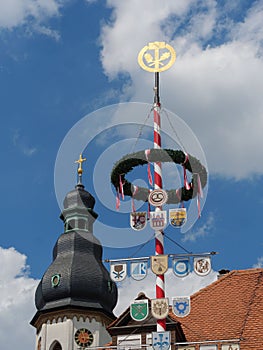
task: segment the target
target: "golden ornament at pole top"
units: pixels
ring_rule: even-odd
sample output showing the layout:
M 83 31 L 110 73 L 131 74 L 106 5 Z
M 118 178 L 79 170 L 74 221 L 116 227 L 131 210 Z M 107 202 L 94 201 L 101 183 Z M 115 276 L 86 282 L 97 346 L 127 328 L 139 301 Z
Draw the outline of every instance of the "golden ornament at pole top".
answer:
M 82 154 L 80 154 L 79 159 L 76 161 L 74 162 L 79 164 L 78 169 L 78 171 L 77 169 L 79 175 L 81 175 L 83 173 L 82 164 L 85 160 L 86 162 L 86 158 L 82 158 Z
M 172 46 L 163 42 L 159 42 L 151 42 L 147 45 L 142 48 L 138 55 L 138 62 L 141 67 L 145 70 L 151 72 L 161 72 L 166 70 L 170 68 L 174 64 L 176 57 L 176 53 Z

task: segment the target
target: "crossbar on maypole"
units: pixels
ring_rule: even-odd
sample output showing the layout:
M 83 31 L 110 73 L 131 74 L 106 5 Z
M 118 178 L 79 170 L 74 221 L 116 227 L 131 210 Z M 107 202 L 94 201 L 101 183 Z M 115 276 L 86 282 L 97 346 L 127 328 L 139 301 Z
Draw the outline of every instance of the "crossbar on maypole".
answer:
M 144 47 L 140 52 L 138 56 L 138 61 L 141 67 L 146 70 L 155 73 L 154 100 L 153 115 L 154 113 L 154 149 L 161 149 L 161 123 L 160 108 L 161 106 L 159 92 L 159 72 L 166 70 L 175 62 L 175 50 L 164 42 L 153 42 Z M 154 190 L 162 190 L 163 186 L 162 179 L 162 166 L 161 162 L 154 162 Z M 162 230 L 155 229 L 155 255 L 164 255 L 164 235 Z M 164 273 L 156 276 L 156 299 L 165 298 L 165 276 Z M 166 330 L 166 318 L 162 319 L 157 319 L 157 332 L 161 332 Z M 155 211 L 156 215 L 162 211 L 162 206 L 156 206 Z

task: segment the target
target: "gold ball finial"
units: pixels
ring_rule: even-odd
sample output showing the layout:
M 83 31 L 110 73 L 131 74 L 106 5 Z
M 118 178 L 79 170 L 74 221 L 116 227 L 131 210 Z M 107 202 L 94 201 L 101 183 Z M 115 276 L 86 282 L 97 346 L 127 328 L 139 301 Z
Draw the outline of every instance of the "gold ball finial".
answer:
M 172 46 L 169 45 L 164 42 L 159 42 L 151 42 L 142 49 L 139 53 L 138 58 L 138 62 L 141 67 L 145 70 L 151 72 L 161 72 L 166 70 L 170 68 L 174 63 L 176 59 L 176 53 Z

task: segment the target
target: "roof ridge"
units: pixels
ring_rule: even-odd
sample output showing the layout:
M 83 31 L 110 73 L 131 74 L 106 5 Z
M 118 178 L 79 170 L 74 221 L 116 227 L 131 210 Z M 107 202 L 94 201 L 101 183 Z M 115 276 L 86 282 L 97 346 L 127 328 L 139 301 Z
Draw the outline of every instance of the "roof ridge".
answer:
M 193 294 L 192 293 L 191 298 L 195 298 L 196 297 L 205 290 L 209 288 L 215 288 L 218 284 L 223 282 L 225 279 L 229 278 L 235 274 L 247 274 L 263 272 L 263 268 L 252 268 L 248 269 L 238 270 L 233 270 L 229 272 L 224 275 L 220 276 L 217 280 L 208 285 L 203 288 L 202 288 Z

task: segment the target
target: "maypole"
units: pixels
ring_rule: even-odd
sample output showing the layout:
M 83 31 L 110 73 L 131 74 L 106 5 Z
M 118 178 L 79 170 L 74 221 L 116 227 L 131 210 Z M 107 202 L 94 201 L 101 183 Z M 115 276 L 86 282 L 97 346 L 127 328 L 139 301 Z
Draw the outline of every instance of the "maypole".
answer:
M 153 109 L 154 117 L 154 149 L 161 149 L 161 125 L 160 108 L 159 85 L 159 72 L 155 72 L 155 85 L 154 89 L 155 93 L 154 100 L 154 111 Z M 164 254 L 164 236 L 162 230 L 155 230 L 155 255 L 159 255 Z M 154 189 L 162 189 L 162 166 L 161 162 L 154 162 Z M 156 275 L 156 298 L 165 298 L 165 274 Z M 166 331 L 166 319 L 157 319 L 157 331 Z M 162 207 L 156 207 L 155 212 L 157 213 L 162 210 Z
M 197 197 L 199 206 L 202 188 L 207 184 L 207 171 L 199 160 L 181 150 L 162 149 L 161 138 L 161 106 L 159 92 L 159 74 L 172 66 L 176 58 L 175 50 L 164 42 L 152 42 L 143 48 L 138 55 L 138 63 L 144 70 L 154 73 L 153 130 L 153 148 L 136 152 L 125 156 L 114 165 L 111 175 L 111 181 L 116 190 L 116 205 L 118 210 L 120 199 L 126 196 L 132 197 L 132 211 L 130 215 L 130 225 L 133 230 L 138 231 L 143 230 L 149 221 L 151 227 L 154 231 L 155 243 L 155 255 L 148 257 L 105 260 L 105 262 L 110 262 L 110 277 L 115 282 L 122 282 L 127 275 L 127 262 L 130 262 L 130 276 L 136 280 L 142 280 L 147 276 L 148 262 L 150 260 L 152 272 L 156 275 L 155 289 L 157 298 L 151 300 L 151 312 L 157 323 L 157 332 L 152 332 L 152 345 L 154 350 L 169 350 L 171 340 L 170 331 L 166 329 L 166 318 L 169 313 L 169 299 L 165 297 L 165 274 L 168 269 L 169 257 L 173 260 L 173 271 L 176 276 L 181 277 L 187 276 L 190 270 L 190 258 L 193 258 L 194 272 L 203 277 L 211 271 L 211 265 L 210 256 L 216 254 L 215 252 L 208 253 L 194 254 L 187 252 L 187 254 L 164 254 L 164 230 L 167 224 L 167 211 L 162 209 L 164 204 L 179 204 Z M 183 187 L 169 190 L 163 190 L 162 171 L 162 162 L 167 162 L 182 165 L 184 172 L 184 182 Z M 125 176 L 136 167 L 142 165 L 148 165 L 148 178 L 151 189 L 136 186 L 129 182 Z M 142 299 L 138 296 L 136 300 L 132 301 L 130 307 L 130 315 L 132 319 L 139 322 L 143 321 L 148 317 L 149 307 L 148 299 Z M 190 297 L 173 297 L 172 302 L 172 311 L 178 317 L 186 317 L 190 312 Z M 169 209 L 169 224 L 175 228 L 180 228 L 187 220 L 186 208 L 182 207 Z M 149 208 L 149 216 L 147 221 L 147 211 L 136 211 L 133 199 L 148 202 Z M 154 184 L 151 176 L 150 163 L 154 164 Z M 192 173 L 192 180 L 188 183 L 186 171 Z M 155 207 L 154 211 L 150 211 L 150 205 Z
M 161 149 L 161 123 L 160 108 L 161 106 L 159 92 L 159 72 L 168 69 L 174 62 L 176 57 L 174 49 L 169 45 L 164 42 L 153 42 L 144 47 L 140 52 L 138 56 L 138 63 L 143 69 L 155 73 L 154 96 L 154 104 L 153 108 L 154 120 L 154 149 Z M 162 181 L 162 163 L 157 161 L 158 162 L 154 162 L 154 190 L 162 190 L 163 186 Z M 164 235 L 162 230 L 155 229 L 155 255 L 164 255 Z M 165 274 L 156 274 L 156 299 L 165 298 Z M 166 331 L 166 318 L 162 319 L 157 319 L 157 332 Z M 156 215 L 162 211 L 162 206 L 156 206 L 155 211 Z

